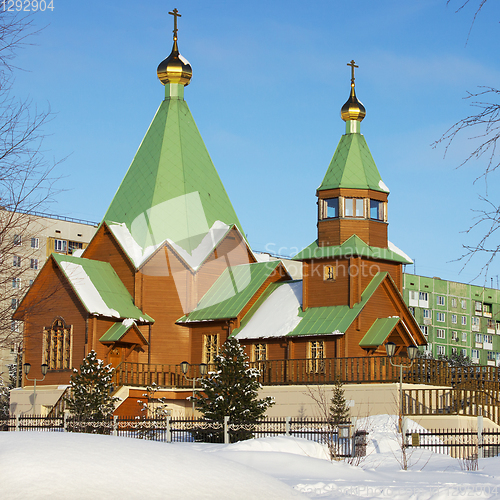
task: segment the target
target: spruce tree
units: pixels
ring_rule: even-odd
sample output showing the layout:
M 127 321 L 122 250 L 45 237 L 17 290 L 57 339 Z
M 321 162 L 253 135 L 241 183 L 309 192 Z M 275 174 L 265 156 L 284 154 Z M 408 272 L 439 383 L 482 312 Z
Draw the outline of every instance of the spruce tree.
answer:
M 349 409 L 345 397 L 345 393 L 343 385 L 339 379 L 337 379 L 334 385 L 333 390 L 333 394 L 330 402 L 331 402 L 329 413 L 329 419 L 331 423 L 334 427 L 338 427 L 338 425 L 345 422 L 349 420 Z
M 97 359 L 95 351 L 90 351 L 84 360 L 80 367 L 80 372 L 74 368 L 70 381 L 70 396 L 65 398 L 66 406 L 74 416 L 82 420 L 103 420 L 111 415 L 115 408 L 114 404 L 119 398 L 111 396 L 113 386 L 111 381 L 115 370 L 109 365 L 105 365 L 102 360 Z
M 236 338 L 229 338 L 222 347 L 220 352 L 214 359 L 215 370 L 209 374 L 208 378 L 202 380 L 201 384 L 204 395 L 198 393 L 195 398 L 196 407 L 206 419 L 223 422 L 225 416 L 229 416 L 231 424 L 243 423 L 250 425 L 241 433 L 231 435 L 231 441 L 252 438 L 251 424 L 263 416 L 268 408 L 275 403 L 270 396 L 259 400 L 258 393 L 261 385 L 258 379 L 260 370 L 249 367 L 248 358 Z M 204 436 L 204 439 L 221 440 L 222 432 L 218 432 L 216 436 Z

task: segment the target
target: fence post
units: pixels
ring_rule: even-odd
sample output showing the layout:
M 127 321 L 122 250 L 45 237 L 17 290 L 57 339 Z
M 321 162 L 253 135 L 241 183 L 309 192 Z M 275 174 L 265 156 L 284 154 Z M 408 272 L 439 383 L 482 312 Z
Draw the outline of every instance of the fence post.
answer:
M 15 417 L 15 430 L 16 432 L 20 431 L 20 416 L 18 413 Z
M 228 430 L 229 422 L 229 416 L 224 416 L 224 442 L 225 444 L 229 444 L 230 440 L 229 439 L 229 428 Z
M 118 417 L 119 416 L 115 415 L 113 417 L 113 429 L 112 434 L 113 436 L 117 436 L 118 434 Z
M 288 415 L 285 419 L 285 434 L 286 436 L 290 436 L 290 425 L 291 417 L 289 416 Z
M 483 428 L 484 424 L 482 415 L 477 416 L 477 430 L 478 452 L 478 459 L 483 458 L 484 458 L 483 441 Z
M 170 443 L 172 442 L 171 423 L 171 416 L 169 415 L 167 416 L 166 417 L 166 438 L 168 443 Z
M 67 432 L 67 418 L 68 414 L 69 413 L 65 412 L 63 414 L 63 432 Z

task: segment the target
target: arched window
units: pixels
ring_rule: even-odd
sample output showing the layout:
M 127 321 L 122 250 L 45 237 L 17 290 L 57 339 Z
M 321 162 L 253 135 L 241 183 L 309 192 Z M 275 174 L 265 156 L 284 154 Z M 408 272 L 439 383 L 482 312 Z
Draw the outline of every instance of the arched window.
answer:
M 49 366 L 49 370 L 62 370 L 71 368 L 71 347 L 72 327 L 66 325 L 63 319 L 58 318 L 53 321 L 52 327 L 44 328 L 43 333 L 43 362 Z

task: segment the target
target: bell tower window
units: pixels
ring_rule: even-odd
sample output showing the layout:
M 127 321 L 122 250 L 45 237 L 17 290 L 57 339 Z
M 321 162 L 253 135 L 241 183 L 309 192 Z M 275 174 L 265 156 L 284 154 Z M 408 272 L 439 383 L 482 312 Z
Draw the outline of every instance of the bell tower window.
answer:
M 383 202 L 376 200 L 370 199 L 370 219 L 377 220 L 384 220 L 383 206 L 384 206 Z
M 364 217 L 363 209 L 364 201 L 362 198 L 344 198 L 344 216 L 347 217 L 360 217 L 358 218 Z
M 339 200 L 340 199 L 336 198 L 325 199 L 326 205 L 326 217 L 329 218 L 338 218 L 339 216 Z

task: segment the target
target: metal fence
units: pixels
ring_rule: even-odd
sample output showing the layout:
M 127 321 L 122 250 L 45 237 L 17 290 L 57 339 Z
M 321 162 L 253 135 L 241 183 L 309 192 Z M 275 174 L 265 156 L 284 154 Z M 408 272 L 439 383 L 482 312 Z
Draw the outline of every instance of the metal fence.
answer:
M 500 431 L 486 430 L 478 430 L 480 431 L 468 430 L 446 429 L 424 430 L 410 430 L 406 432 L 406 446 L 409 448 L 421 448 L 429 450 L 435 453 L 446 454 L 461 460 L 476 460 L 480 458 L 494 457 L 500 455 Z
M 301 419 L 269 417 L 250 422 L 231 422 L 227 417 L 222 421 L 212 421 L 201 418 L 175 418 L 170 416 L 150 418 L 142 417 L 120 417 L 116 416 L 99 420 L 82 420 L 65 414 L 59 417 L 27 416 L 16 416 L 0 419 L 0 430 L 7 431 L 79 432 L 120 436 L 166 442 L 194 442 L 227 443 L 260 437 L 273 437 L 282 435 L 298 437 L 328 445 L 336 457 L 341 458 L 353 456 L 357 444 L 358 452 L 366 449 L 366 431 L 352 435 L 350 424 L 340 426 L 340 431 L 328 421 L 316 418 L 301 418 Z

